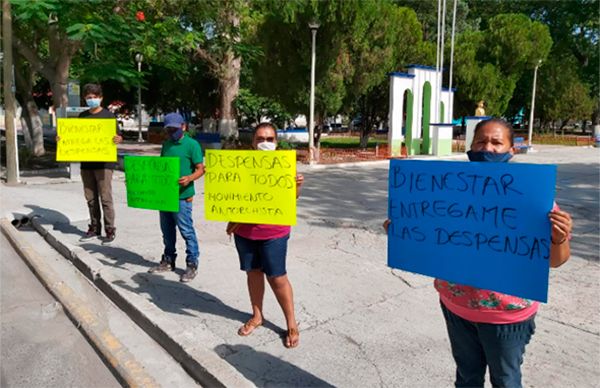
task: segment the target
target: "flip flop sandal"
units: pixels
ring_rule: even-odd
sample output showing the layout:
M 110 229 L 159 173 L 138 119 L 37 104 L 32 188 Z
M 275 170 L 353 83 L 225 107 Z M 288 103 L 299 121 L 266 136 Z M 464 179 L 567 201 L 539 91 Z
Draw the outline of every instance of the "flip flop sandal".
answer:
M 286 336 L 285 346 L 288 348 L 294 348 L 298 346 L 299 342 L 299 332 L 297 328 L 289 328 L 287 332 L 287 338 Z
M 247 336 L 251 334 L 255 329 L 263 324 L 263 322 L 262 321 L 257 323 L 257 322 L 250 319 L 242 326 L 240 327 L 238 331 L 238 335 L 243 336 Z

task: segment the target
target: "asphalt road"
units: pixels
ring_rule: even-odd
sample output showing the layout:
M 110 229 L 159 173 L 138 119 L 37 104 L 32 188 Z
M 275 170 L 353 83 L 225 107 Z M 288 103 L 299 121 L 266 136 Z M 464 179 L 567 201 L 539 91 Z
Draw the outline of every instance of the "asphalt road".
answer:
M 0 302 L 1 330 L 0 345 L 1 349 L 0 386 L 4 388 L 13 387 L 121 387 L 119 383 L 82 335 L 65 314 L 62 307 L 40 283 L 18 255 L 4 236 L 0 234 L 0 283 L 1 295 Z

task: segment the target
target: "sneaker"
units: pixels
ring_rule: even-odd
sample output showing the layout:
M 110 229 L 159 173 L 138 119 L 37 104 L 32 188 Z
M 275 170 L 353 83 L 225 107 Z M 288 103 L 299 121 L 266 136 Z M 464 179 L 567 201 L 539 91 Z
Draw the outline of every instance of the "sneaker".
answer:
M 96 228 L 91 225 L 88 225 L 88 230 L 79 240 L 80 242 L 84 242 L 89 241 L 93 239 L 98 238 L 100 237 L 100 233 L 96 230 Z
M 160 262 L 157 266 L 153 267 L 148 270 L 149 273 L 162 272 L 174 271 L 175 269 L 175 264 L 174 260 L 170 261 L 167 257 L 163 255 Z
M 116 236 L 116 231 L 113 227 L 112 229 L 108 229 L 106 232 L 106 237 L 104 237 L 102 241 L 102 245 L 109 245 L 115 240 Z
M 180 281 L 184 283 L 190 282 L 192 280 L 196 277 L 197 273 L 197 268 L 192 266 L 187 266 L 186 270 L 181 276 Z

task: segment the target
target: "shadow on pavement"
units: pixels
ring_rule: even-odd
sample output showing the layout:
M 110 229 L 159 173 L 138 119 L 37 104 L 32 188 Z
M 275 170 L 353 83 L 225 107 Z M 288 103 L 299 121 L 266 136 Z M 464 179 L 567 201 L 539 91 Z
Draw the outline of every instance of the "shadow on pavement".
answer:
M 79 236 L 83 236 L 86 232 L 82 230 L 71 224 L 70 219 L 62 213 L 58 211 L 30 204 L 25 204 L 24 207 L 30 208 L 32 211 L 29 216 L 37 215 L 42 217 L 42 223 L 48 225 L 52 225 L 53 229 L 61 232 L 67 234 L 73 234 Z
M 131 280 L 135 282 L 138 286 L 133 287 L 123 281 L 114 282 L 115 285 L 134 293 L 141 294 L 145 294 L 149 296 L 149 301 L 165 312 L 191 316 L 188 310 L 194 310 L 200 313 L 213 315 L 244 323 L 251 318 L 250 314 L 233 308 L 225 304 L 219 299 L 206 292 L 195 289 L 186 284 L 171 280 L 165 279 L 160 274 L 139 273 L 132 276 Z M 267 320 L 263 326 L 277 333 L 281 333 L 285 330 Z
M 79 246 L 87 251 L 103 255 L 106 259 L 96 257 L 102 264 L 118 268 L 129 269 L 123 265 L 125 264 L 131 264 L 148 267 L 156 266 L 156 263 L 146 259 L 142 256 L 134 252 L 123 248 L 91 243 L 79 244 Z
M 245 377 L 259 387 L 273 386 L 278 387 L 333 387 L 333 385 L 298 367 L 288 362 L 282 360 L 267 353 L 258 351 L 246 345 L 231 345 L 223 344 L 215 347 L 215 351 L 224 359 L 237 369 Z

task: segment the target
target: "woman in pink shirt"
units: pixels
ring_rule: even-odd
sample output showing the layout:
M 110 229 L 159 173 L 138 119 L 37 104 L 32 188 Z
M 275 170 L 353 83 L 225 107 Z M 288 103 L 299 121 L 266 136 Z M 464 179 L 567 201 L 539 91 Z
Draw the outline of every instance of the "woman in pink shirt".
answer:
M 455 385 L 459 387 L 484 387 L 486 368 L 490 369 L 490 379 L 493 387 L 521 387 L 521 366 L 526 347 L 535 330 L 534 318 L 539 306 L 538 302 L 496 292 L 453 283 L 436 278 L 434 285 L 440 296 L 440 303 L 445 319 L 453 356 L 457 366 Z M 470 161 L 487 162 L 508 162 L 513 154 L 513 128 L 503 120 L 494 118 L 480 122 L 475 129 L 471 150 L 467 153 Z M 551 225 L 550 267 L 558 267 L 570 258 L 570 245 L 569 240 L 572 228 L 572 221 L 569 213 L 561 211 L 556 204 L 548 215 Z M 386 231 L 390 221 L 383 223 Z
M 263 324 L 264 318 L 262 310 L 266 278 L 282 309 L 287 323 L 287 334 L 285 340 L 285 346 L 292 349 L 299 344 L 299 334 L 294 312 L 293 297 L 293 291 L 287 275 L 286 266 L 287 243 L 291 228 L 290 226 L 258 224 L 229 223 L 227 229 L 229 235 L 234 234 L 240 262 L 240 269 L 247 272 L 247 282 L 253 316 L 238 331 L 239 336 L 248 336 L 258 327 Z M 254 133 L 253 146 L 257 150 L 272 151 L 277 148 L 277 136 L 275 127 L 269 123 L 263 123 L 258 125 Z M 299 173 L 296 177 L 296 192 L 298 197 L 304 178 Z

